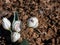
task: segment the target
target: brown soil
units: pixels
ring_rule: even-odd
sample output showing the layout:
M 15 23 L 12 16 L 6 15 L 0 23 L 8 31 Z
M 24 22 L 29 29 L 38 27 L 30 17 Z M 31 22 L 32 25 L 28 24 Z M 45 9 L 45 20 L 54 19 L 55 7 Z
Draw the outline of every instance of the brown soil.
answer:
M 6 39 L 8 35 L 9 34 L 5 34 L 9 32 L 4 30 L 4 28 L 3 30 L 1 25 L 2 21 L 2 18 L 5 17 L 7 17 L 10 21 L 13 16 L 13 12 L 16 11 L 18 11 L 19 17 L 19 19 L 23 22 L 23 26 L 21 27 L 23 27 L 20 33 L 21 35 L 21 37 L 19 41 L 17 42 L 21 42 L 23 39 L 27 39 L 28 40 L 30 45 L 60 45 L 60 34 L 59 36 L 60 32 L 60 0 L 0 0 L 0 29 L 2 33 L 1 32 L 0 40 L 1 38 L 0 43 L 0 45 L 2 44 L 7 45 L 12 45 L 11 41 L 11 39 L 9 43 L 9 39 Z M 39 22 L 39 26 L 38 27 L 34 29 L 35 28 L 29 28 L 27 25 L 27 19 L 31 17 L 34 16 L 38 18 Z

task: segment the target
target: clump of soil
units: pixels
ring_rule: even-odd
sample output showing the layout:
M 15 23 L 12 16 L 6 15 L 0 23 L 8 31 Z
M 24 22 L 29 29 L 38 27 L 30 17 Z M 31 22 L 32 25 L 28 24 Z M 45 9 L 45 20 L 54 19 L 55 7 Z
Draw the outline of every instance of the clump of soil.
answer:
M 60 3 L 60 0 L 0 0 L 0 24 L 1 36 L 0 37 L 4 37 L 4 39 L 3 38 L 0 42 L 1 45 L 2 43 L 3 42 L 3 44 L 6 45 L 13 45 L 13 44 L 10 40 L 9 38 L 7 40 L 6 37 L 9 37 L 9 36 L 5 34 L 8 33 L 8 32 L 3 29 L 2 31 L 2 29 L 1 22 L 2 24 L 2 19 L 3 17 L 7 17 L 11 22 L 13 18 L 13 12 L 16 11 L 17 11 L 19 15 L 19 19 L 23 22 L 23 27 L 20 33 L 21 33 L 21 37 L 18 42 L 20 42 L 24 39 L 27 39 L 28 40 L 30 45 L 59 45 L 60 43 L 59 39 L 60 41 L 60 34 L 59 36 L 60 32 L 60 5 L 59 7 Z M 39 26 L 38 27 L 34 29 L 35 28 L 29 28 L 27 25 L 27 19 L 31 17 L 34 16 L 38 18 L 39 22 Z M 1 41 L 4 40 L 4 41 L 5 42 Z

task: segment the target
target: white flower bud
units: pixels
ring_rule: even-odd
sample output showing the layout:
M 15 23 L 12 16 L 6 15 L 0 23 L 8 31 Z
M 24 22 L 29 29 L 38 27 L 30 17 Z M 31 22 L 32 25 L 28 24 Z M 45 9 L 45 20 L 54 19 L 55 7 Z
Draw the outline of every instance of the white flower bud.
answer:
M 29 27 L 31 27 L 36 28 L 38 25 L 38 19 L 35 17 L 31 17 L 30 20 L 29 18 L 27 23 Z
M 17 32 L 20 32 L 21 30 L 21 21 L 19 20 L 17 21 L 15 21 L 12 25 L 12 29 Z
M 11 35 L 11 40 L 12 42 L 16 42 L 20 37 L 20 33 L 16 32 L 12 32 Z
M 9 20 L 8 20 L 6 17 L 2 19 L 2 25 L 4 29 L 9 30 L 10 30 L 11 24 Z

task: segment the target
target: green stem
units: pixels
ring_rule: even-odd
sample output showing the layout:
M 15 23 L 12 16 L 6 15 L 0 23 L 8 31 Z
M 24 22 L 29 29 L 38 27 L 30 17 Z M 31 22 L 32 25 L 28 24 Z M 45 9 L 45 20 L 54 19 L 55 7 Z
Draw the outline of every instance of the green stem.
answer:
M 10 29 L 9 31 L 12 33 L 12 31 Z
M 18 20 L 18 12 L 16 10 L 14 13 L 14 21 Z

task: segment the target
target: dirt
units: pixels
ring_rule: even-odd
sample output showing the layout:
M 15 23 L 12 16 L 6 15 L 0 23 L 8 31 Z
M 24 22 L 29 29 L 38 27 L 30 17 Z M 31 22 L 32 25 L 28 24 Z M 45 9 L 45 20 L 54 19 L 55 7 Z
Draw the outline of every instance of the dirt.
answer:
M 2 44 L 7 45 L 12 45 L 11 39 L 10 41 L 8 37 L 8 39 L 6 39 L 8 35 L 5 33 L 8 33 L 8 31 L 4 31 L 6 30 L 2 29 L 3 27 L 1 25 L 3 16 L 4 17 L 6 17 L 10 20 L 12 20 L 14 10 L 15 11 L 17 11 L 19 16 L 19 18 L 23 23 L 22 27 L 23 27 L 20 33 L 21 34 L 21 38 L 17 41 L 20 42 L 24 39 L 27 39 L 28 40 L 30 45 L 60 45 L 60 34 L 59 36 L 60 32 L 60 5 L 59 7 L 60 3 L 60 0 L 0 0 L 0 29 L 2 33 L 1 32 L 0 40 L 1 38 L 0 44 L 4 43 Z M 39 26 L 38 27 L 34 29 L 35 28 L 31 28 L 27 26 L 27 20 L 31 17 L 33 16 L 37 17 L 39 22 Z

